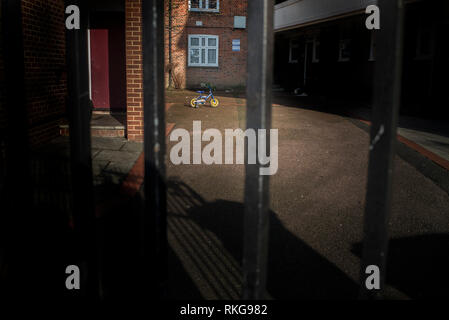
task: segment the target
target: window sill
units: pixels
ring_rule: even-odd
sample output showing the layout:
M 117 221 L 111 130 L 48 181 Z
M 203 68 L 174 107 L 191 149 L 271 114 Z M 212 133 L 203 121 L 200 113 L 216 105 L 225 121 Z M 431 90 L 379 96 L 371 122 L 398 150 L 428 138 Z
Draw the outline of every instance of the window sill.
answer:
M 188 67 L 199 68 L 219 68 L 219 65 L 188 65 Z
M 218 13 L 220 12 L 219 9 L 200 9 L 190 8 L 189 11 L 193 12 L 197 12 L 202 13 L 200 12 L 211 13 Z

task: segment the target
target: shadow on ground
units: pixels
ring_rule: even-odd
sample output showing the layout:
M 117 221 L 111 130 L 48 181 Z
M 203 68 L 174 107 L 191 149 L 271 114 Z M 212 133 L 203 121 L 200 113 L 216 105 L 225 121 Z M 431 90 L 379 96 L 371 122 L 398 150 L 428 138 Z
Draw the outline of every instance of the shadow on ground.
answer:
M 220 200 L 211 203 L 205 202 L 200 195 L 182 181 L 171 180 L 168 184 L 169 231 L 176 233 L 178 238 L 177 245 L 182 248 L 174 248 L 182 252 L 190 252 L 189 260 L 195 260 L 190 269 L 191 276 L 199 279 L 196 284 L 202 292 L 215 292 L 217 298 L 238 298 L 241 288 L 241 269 L 243 238 L 243 219 L 244 207 L 242 203 Z M 343 299 L 356 298 L 358 286 L 335 266 L 290 232 L 284 227 L 274 212 L 270 211 L 269 253 L 268 270 L 268 294 L 275 299 Z
M 387 276 L 386 280 L 387 284 L 396 288 L 412 299 L 416 299 L 447 298 L 447 289 L 449 286 L 449 277 L 446 272 L 449 268 L 449 257 L 447 253 L 447 248 L 449 248 L 449 234 L 429 234 L 419 236 L 391 239 L 389 243 L 389 249 L 387 261 Z M 362 243 L 356 243 L 353 248 L 353 253 L 360 257 L 362 250 Z
M 138 195 L 134 198 L 115 206 L 113 210 L 109 211 L 106 216 L 100 219 L 101 233 L 103 239 L 101 245 L 102 249 L 102 264 L 104 291 L 106 299 L 139 299 L 139 295 L 146 289 L 141 287 L 142 279 L 142 270 L 138 269 L 141 264 L 139 257 L 141 227 L 140 229 L 141 213 L 141 201 Z M 166 294 L 166 298 L 171 299 L 200 299 L 201 297 L 190 279 L 186 274 L 181 263 L 170 247 L 168 247 L 168 286 Z M 149 292 L 151 288 L 146 288 Z M 165 275 L 160 275 L 161 278 Z
M 370 103 L 357 101 L 343 100 L 314 96 L 309 96 L 305 97 L 282 93 L 273 95 L 273 104 L 289 107 L 298 108 L 336 115 L 357 120 L 362 119 L 371 122 L 372 110 Z M 423 116 L 411 116 L 400 113 L 398 120 L 398 127 L 439 135 L 445 137 L 449 137 L 449 119 L 445 118 L 427 118 Z
M 1 223 L 2 236 L 8 232 L 9 245 L 0 247 L 0 291 L 10 296 L 25 297 L 72 297 L 65 288 L 65 267 L 70 264 L 78 264 L 83 254 L 77 250 L 76 236 L 70 226 L 71 203 L 70 170 L 67 154 L 63 151 L 61 157 L 56 157 L 60 150 L 56 153 L 35 154 L 31 162 L 33 178 L 30 183 L 33 193 L 29 213 L 13 214 L 16 234 L 5 229 L 12 224 Z M 166 299 L 239 299 L 242 287 L 243 218 L 244 208 L 243 203 L 223 200 L 208 202 L 183 181 L 173 178 L 167 182 L 168 230 L 168 275 Z M 268 268 L 268 293 L 274 299 L 351 299 L 357 297 L 358 286 L 334 265 L 286 228 L 274 212 L 270 211 L 269 253 Z M 142 213 L 141 207 L 142 203 L 138 193 L 134 198 L 120 197 L 116 179 L 103 179 L 103 187 L 107 192 L 109 205 L 98 219 L 99 245 L 101 255 L 99 259 L 105 298 L 114 299 L 130 299 L 139 297 L 142 272 L 148 271 L 139 269 L 139 258 Z M 449 258 L 447 251 L 449 244 L 449 234 L 431 234 L 406 238 L 392 239 L 390 243 L 387 271 L 387 283 L 413 298 L 447 297 Z M 106 172 L 110 176 L 115 174 L 121 176 L 127 173 L 112 169 Z M 352 252 L 360 257 L 361 244 L 355 244 Z

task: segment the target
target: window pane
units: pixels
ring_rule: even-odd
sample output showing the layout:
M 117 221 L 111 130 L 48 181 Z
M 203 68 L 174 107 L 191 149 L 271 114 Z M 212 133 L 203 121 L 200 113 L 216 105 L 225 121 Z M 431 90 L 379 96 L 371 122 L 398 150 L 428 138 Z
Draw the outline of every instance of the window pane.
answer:
M 428 28 L 421 30 L 420 35 L 420 46 L 419 51 L 420 49 L 420 55 L 426 56 L 427 55 L 431 54 L 431 30 Z
M 217 2 L 219 1 L 215 0 L 209 0 L 209 9 L 217 9 Z
M 191 8 L 199 8 L 199 4 L 200 0 L 191 0 Z
M 205 64 L 206 55 L 205 50 L 206 49 L 202 49 L 201 59 L 201 63 L 204 64 Z
M 208 46 L 212 46 L 215 47 L 217 42 L 215 38 L 208 38 Z
M 345 40 L 341 40 L 340 45 L 340 59 L 343 60 L 349 60 L 351 56 L 351 40 L 349 39 Z
M 199 38 L 191 38 L 191 45 L 194 46 L 199 46 Z
M 374 37 L 372 34 L 371 39 L 371 43 L 370 48 L 369 59 L 370 61 L 374 61 L 375 60 L 375 56 L 376 46 L 374 39 Z
M 215 64 L 216 62 L 216 56 L 217 54 L 216 49 L 208 49 L 208 63 L 211 64 Z
M 291 50 L 291 61 L 298 61 L 300 56 L 300 52 L 299 47 L 292 47 Z
M 200 53 L 199 49 L 191 49 L 191 53 L 190 62 L 193 63 L 199 63 L 200 61 Z
M 201 38 L 202 44 L 202 46 L 205 46 L 205 43 L 206 39 L 205 38 Z

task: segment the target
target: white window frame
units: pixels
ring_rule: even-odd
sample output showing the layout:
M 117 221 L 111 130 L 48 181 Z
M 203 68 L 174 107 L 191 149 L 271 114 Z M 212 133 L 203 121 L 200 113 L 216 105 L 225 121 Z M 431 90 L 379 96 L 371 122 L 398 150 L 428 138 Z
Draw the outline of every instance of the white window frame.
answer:
M 370 46 L 369 58 L 368 61 L 372 62 L 376 61 L 376 48 L 377 44 L 376 37 L 374 33 L 376 31 L 371 31 L 371 35 Z
M 349 57 L 343 57 L 342 52 L 343 54 L 343 43 L 348 43 L 352 45 L 352 39 L 350 38 L 344 38 L 346 39 L 341 39 L 339 43 L 339 55 L 338 62 L 347 62 L 351 61 L 352 51 L 350 52 L 351 56 Z
M 219 37 L 220 36 L 216 35 L 193 34 L 188 36 L 188 66 L 193 67 L 219 67 L 218 59 L 219 61 Z M 207 54 L 208 49 L 216 49 L 216 63 L 207 63 Z M 191 63 L 191 49 L 199 49 L 200 54 L 199 59 L 199 63 Z M 191 46 L 191 38 L 199 38 L 199 46 Z M 216 40 L 216 46 L 208 46 L 208 39 L 212 38 Z M 201 63 L 202 49 L 205 49 L 206 51 L 205 63 Z M 205 46 L 201 46 L 201 39 L 205 37 Z
M 298 49 L 300 48 L 300 44 L 299 39 L 291 39 L 289 42 L 289 63 L 297 63 L 299 62 L 298 59 L 293 59 L 292 49 L 293 50 L 294 49 L 293 44 L 293 42 L 296 42 L 295 48 Z
M 209 0 L 199 0 L 199 8 L 192 8 L 191 5 L 191 0 L 188 0 L 189 10 L 189 11 L 206 12 L 219 12 L 220 6 L 219 0 L 217 0 L 217 8 L 215 9 L 210 9 L 209 6 Z
M 433 58 L 434 54 L 435 45 L 434 30 L 433 26 L 429 25 L 431 26 L 420 26 L 417 32 L 416 41 L 416 45 L 415 60 L 429 60 Z M 429 46 L 430 44 L 429 52 L 425 54 L 421 51 L 422 47 L 423 36 L 425 35 L 425 31 L 429 32 Z
M 319 63 L 320 61 L 320 57 L 318 56 L 317 58 L 317 46 L 319 46 L 321 45 L 320 40 L 316 35 L 313 39 L 313 48 L 312 59 L 312 63 Z M 321 49 L 320 52 L 321 54 Z

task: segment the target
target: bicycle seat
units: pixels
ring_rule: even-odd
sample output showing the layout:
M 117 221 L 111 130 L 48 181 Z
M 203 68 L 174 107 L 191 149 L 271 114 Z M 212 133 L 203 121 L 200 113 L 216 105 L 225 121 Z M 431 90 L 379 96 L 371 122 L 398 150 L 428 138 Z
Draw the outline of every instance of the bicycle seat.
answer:
M 201 93 L 201 94 L 205 92 L 203 91 L 196 91 L 197 93 Z

